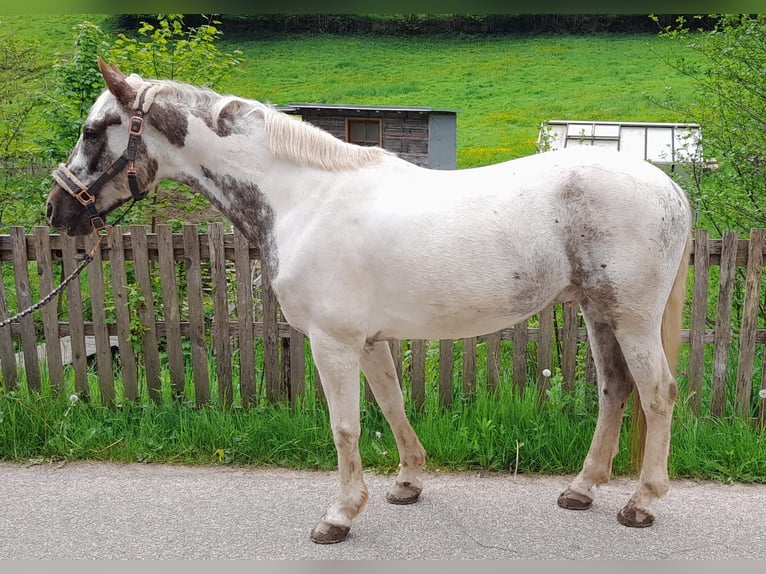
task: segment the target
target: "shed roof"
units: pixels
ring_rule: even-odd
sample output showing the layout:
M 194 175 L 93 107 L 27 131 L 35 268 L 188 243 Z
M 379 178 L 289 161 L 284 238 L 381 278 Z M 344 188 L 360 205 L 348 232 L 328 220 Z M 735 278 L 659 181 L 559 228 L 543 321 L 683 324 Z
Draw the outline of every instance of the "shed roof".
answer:
M 326 110 L 349 111 L 376 111 L 401 112 L 403 113 L 412 112 L 428 114 L 431 113 L 447 113 L 456 114 L 461 112 L 462 110 L 444 108 L 438 108 L 423 106 L 397 106 L 375 105 L 337 104 L 314 103 L 289 103 L 288 105 L 280 108 L 281 110 L 289 113 L 290 111 L 299 112 L 302 110 Z

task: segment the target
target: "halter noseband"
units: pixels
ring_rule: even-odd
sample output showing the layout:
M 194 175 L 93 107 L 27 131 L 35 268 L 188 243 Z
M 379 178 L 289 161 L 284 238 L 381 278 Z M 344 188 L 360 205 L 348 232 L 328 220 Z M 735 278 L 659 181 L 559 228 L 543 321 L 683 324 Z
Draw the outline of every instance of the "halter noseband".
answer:
M 104 219 L 97 211 L 95 205 L 97 192 L 127 166 L 127 173 L 129 186 L 134 202 L 144 198 L 147 192 L 141 192 L 138 185 L 135 161 L 138 146 L 144 127 L 144 116 L 153 101 L 153 96 L 144 110 L 145 101 L 149 92 L 159 88 L 154 84 L 144 89 L 138 99 L 138 104 L 129 123 L 129 138 L 127 146 L 122 155 L 116 160 L 89 186 L 82 183 L 62 162 L 53 173 L 54 180 L 70 195 L 86 208 L 92 225 L 97 234 L 101 234 L 108 229 Z

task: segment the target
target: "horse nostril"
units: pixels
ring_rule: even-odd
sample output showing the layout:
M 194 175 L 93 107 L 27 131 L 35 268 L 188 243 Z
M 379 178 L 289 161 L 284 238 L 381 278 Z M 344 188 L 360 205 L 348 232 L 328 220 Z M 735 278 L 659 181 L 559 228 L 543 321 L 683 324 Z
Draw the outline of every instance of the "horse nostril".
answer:
M 46 216 L 48 220 L 50 220 L 52 216 L 53 211 L 53 207 L 51 203 L 49 201 L 46 206 Z

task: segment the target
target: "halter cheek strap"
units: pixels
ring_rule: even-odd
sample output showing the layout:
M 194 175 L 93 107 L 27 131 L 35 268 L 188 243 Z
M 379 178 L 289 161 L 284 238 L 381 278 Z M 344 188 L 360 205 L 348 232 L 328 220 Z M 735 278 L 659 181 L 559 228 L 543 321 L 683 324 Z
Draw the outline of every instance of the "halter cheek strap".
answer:
M 155 92 L 160 88 L 156 85 L 150 85 L 140 93 L 134 114 L 129 120 L 129 139 L 125 150 L 121 156 L 116 160 L 88 186 L 83 183 L 62 163 L 53 174 L 53 178 L 62 188 L 87 209 L 91 222 L 97 233 L 101 234 L 107 227 L 105 221 L 95 208 L 96 194 L 101 188 L 127 166 L 128 183 L 134 202 L 144 198 L 147 192 L 141 192 L 138 183 L 135 162 L 138 146 L 144 127 L 144 115 L 148 110 L 153 102 Z

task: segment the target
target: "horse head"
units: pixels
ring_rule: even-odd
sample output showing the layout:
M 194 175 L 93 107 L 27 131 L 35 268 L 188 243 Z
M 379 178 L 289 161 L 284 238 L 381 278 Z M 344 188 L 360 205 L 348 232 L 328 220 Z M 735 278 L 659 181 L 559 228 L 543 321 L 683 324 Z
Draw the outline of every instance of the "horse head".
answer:
M 46 211 L 49 224 L 56 229 L 71 235 L 83 235 L 105 227 L 106 215 L 132 198 L 139 199 L 160 179 L 157 173 L 158 162 L 147 142 L 156 130 L 149 112 L 155 94 L 159 86 L 144 81 L 137 75 L 126 76 L 114 65 L 108 65 L 99 57 L 98 64 L 108 89 L 103 92 L 93 105 L 83 126 L 82 132 L 67 162 L 59 166 L 53 174 L 54 183 L 48 197 Z

